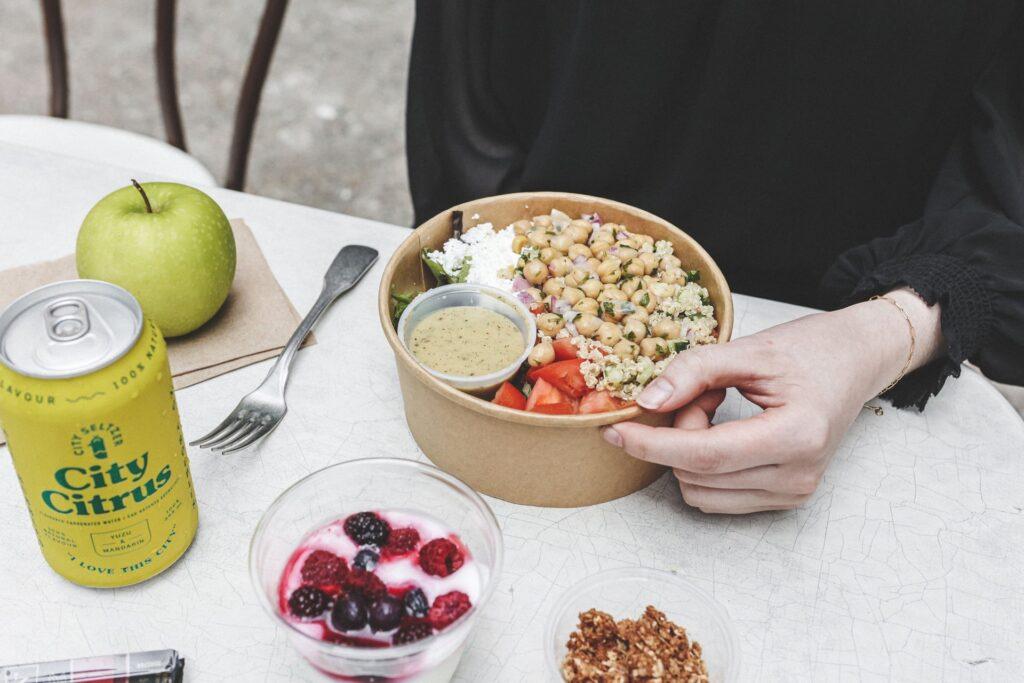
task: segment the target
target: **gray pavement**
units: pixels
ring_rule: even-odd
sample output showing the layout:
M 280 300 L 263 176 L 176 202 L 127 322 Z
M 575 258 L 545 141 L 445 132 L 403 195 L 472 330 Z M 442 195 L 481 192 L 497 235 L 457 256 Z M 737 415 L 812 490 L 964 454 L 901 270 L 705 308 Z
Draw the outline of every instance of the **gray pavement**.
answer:
M 404 159 L 404 111 L 406 72 L 414 11 L 412 0 L 292 0 L 264 93 L 254 141 L 246 190 L 258 194 L 408 226 L 412 216 Z M 152 0 L 64 0 L 64 8 L 70 68 L 71 117 L 163 138 L 153 63 L 154 7 Z M 222 180 L 225 172 L 235 102 L 263 5 L 261 0 L 180 0 L 178 22 L 178 77 L 189 151 Z M 38 0 L 0 0 L 0 114 L 45 114 L 48 85 L 41 15 Z

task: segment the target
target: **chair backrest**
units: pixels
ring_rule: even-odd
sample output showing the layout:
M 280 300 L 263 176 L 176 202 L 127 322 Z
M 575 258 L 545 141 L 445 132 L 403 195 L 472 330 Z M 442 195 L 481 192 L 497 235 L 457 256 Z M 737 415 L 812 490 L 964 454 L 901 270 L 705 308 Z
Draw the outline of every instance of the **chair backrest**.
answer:
M 236 106 L 225 187 L 236 190 L 243 190 L 254 128 L 262 92 L 289 0 L 266 0 L 257 35 L 250 53 L 249 61 Z M 175 50 L 176 0 L 156 0 L 156 22 L 155 59 L 160 106 L 167 142 L 187 152 L 185 136 L 180 110 L 175 65 Z M 51 116 L 67 118 L 69 114 L 68 70 L 61 0 L 40 0 L 43 12 L 50 78 L 49 112 Z

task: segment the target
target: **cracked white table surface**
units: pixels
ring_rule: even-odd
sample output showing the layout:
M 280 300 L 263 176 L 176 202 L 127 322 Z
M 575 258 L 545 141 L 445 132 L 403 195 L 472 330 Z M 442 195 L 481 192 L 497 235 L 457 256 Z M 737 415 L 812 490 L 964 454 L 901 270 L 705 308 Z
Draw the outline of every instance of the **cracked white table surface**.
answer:
M 886 409 L 881 418 L 865 411 L 842 442 L 818 492 L 801 510 L 741 517 L 707 516 L 685 507 L 670 477 L 624 499 L 582 509 L 541 509 L 489 499 L 503 528 L 508 557 L 499 584 L 456 675 L 458 681 L 545 681 L 542 633 L 549 610 L 562 591 L 591 572 L 624 565 L 674 569 L 715 596 L 729 610 L 739 635 L 744 680 L 1023 680 L 1024 663 L 1024 423 L 997 392 L 976 374 L 967 370 L 960 380 L 950 382 L 924 413 Z M 0 458 L 0 663 L 175 647 L 187 658 L 187 681 L 318 681 L 258 605 L 245 568 L 248 541 L 262 511 L 284 487 L 316 469 L 352 458 L 378 455 L 424 460 L 405 424 L 393 359 L 380 331 L 374 303 L 383 263 L 408 230 L 220 189 L 211 190 L 229 216 L 247 220 L 278 279 L 300 311 L 314 302 L 322 273 L 339 247 L 356 241 L 380 249 L 382 260 L 355 291 L 338 302 L 317 328 L 319 344 L 300 353 L 289 388 L 289 416 L 259 450 L 227 457 L 189 449 L 201 515 L 199 535 L 189 553 L 163 576 L 137 586 L 103 591 L 76 587 L 50 571 L 40 555 L 9 457 Z M 71 253 L 79 223 L 96 199 L 128 181 L 129 171 L 0 145 L 0 269 Z M 185 434 L 193 439 L 214 424 L 268 370 L 265 362 L 178 392 Z M 793 306 L 737 295 L 737 334 L 748 334 L 807 312 Z M 718 419 L 734 419 L 751 409 L 731 395 Z

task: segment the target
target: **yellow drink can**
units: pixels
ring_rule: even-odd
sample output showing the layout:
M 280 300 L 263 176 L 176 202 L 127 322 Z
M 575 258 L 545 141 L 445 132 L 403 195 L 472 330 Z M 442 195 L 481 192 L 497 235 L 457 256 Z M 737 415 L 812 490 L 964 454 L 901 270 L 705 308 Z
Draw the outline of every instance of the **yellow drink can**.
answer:
M 58 574 L 77 584 L 96 587 L 116 587 L 140 582 L 162 572 L 185 553 L 197 531 L 198 510 L 172 384 L 166 344 L 159 329 L 146 317 L 132 295 L 120 287 L 98 281 L 78 280 L 48 285 L 22 296 L 0 315 L 0 420 L 44 558 Z

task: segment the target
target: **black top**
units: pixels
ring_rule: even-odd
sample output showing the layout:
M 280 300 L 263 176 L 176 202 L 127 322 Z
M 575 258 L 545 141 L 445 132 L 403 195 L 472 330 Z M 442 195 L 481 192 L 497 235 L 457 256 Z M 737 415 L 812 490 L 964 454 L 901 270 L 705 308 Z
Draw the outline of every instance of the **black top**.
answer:
M 410 70 L 407 124 L 409 171 L 417 224 L 454 204 L 476 197 L 525 190 L 566 190 L 604 196 L 645 208 L 678 225 L 703 244 L 738 292 L 801 304 L 831 307 L 909 284 L 929 303 L 941 302 L 948 357 L 907 377 L 891 394 L 897 405 L 922 405 L 968 357 L 995 380 L 1024 384 L 1024 10 L 1013 0 L 802 2 L 794 0 L 678 0 L 636 3 L 617 0 L 477 0 L 419 1 Z

